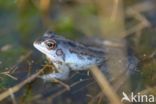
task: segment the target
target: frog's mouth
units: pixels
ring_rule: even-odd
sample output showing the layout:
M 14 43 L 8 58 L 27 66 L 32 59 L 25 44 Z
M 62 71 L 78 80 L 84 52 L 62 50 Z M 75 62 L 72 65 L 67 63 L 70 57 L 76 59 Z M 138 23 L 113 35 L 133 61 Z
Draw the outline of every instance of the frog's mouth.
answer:
M 36 49 L 45 54 L 47 54 L 48 53 L 42 45 L 43 44 L 39 44 L 35 42 L 34 41 L 33 45 Z

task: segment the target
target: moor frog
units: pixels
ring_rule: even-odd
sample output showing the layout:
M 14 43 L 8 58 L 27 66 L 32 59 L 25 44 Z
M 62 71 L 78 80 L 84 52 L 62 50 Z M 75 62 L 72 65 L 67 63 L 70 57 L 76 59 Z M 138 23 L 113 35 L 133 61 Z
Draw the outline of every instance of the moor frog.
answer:
M 80 43 L 70 40 L 56 34 L 56 33 L 49 31 L 48 31 L 40 38 L 35 41 L 33 45 L 37 49 L 48 57 L 58 71 L 57 73 L 52 73 L 41 76 L 42 79 L 47 80 L 54 80 L 56 79 L 63 80 L 67 79 L 71 70 L 85 70 L 95 65 L 100 67 L 101 66 L 103 65 L 102 70 L 106 70 L 106 64 L 105 64 L 108 58 L 106 55 L 106 51 L 103 50 L 105 49 L 101 49 L 90 47 L 89 47 Z M 133 70 L 136 68 L 138 61 L 136 57 L 134 56 L 128 56 L 128 70 Z

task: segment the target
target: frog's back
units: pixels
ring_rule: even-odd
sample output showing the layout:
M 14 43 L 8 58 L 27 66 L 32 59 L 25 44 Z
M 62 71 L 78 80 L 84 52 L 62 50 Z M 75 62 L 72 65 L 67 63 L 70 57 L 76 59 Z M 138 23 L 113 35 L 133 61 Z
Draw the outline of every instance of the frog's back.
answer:
M 94 49 L 95 48 L 91 48 L 79 43 L 73 41 L 67 40 L 69 41 L 65 40 L 67 41 L 61 41 L 62 43 L 62 47 L 65 47 L 67 51 L 66 52 L 66 56 L 65 60 L 66 58 L 65 62 L 71 69 L 76 70 L 82 70 L 87 69 L 94 65 L 98 65 L 104 62 L 105 58 L 106 59 L 104 55 L 106 54 L 103 51 Z

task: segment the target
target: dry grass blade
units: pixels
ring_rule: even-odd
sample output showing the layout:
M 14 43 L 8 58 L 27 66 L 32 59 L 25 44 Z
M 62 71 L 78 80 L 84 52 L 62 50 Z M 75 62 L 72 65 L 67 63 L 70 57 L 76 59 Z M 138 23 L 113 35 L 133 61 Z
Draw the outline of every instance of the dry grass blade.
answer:
M 113 22 L 116 18 L 115 18 L 117 14 L 117 10 L 119 5 L 119 0 L 114 0 L 113 3 L 114 6 L 113 7 L 112 13 L 111 17 L 110 17 Z
M 100 87 L 103 93 L 104 93 L 111 103 L 112 104 L 121 104 L 121 103 L 118 96 L 108 82 L 104 76 L 97 67 L 94 66 L 91 70 L 92 73 Z
M 10 72 L 7 71 L 5 72 L 0 73 L 0 74 L 5 75 L 15 80 L 17 80 L 17 78 L 11 75 Z
M 10 95 L 16 92 L 22 88 L 23 86 L 32 81 L 40 75 L 38 74 L 42 74 L 40 73 L 46 68 L 43 68 L 39 70 L 39 71 L 28 78 L 26 79 L 22 82 L 18 84 L 13 87 L 9 88 L 9 89 L 4 92 L 0 94 L 0 101 L 1 101 Z M 13 93 L 10 93 L 10 89 L 11 89 L 11 92 Z
M 12 91 L 12 89 L 9 89 L 12 101 L 13 104 L 17 104 L 16 99 L 15 101 L 15 97 Z
M 124 76 L 127 76 L 125 75 L 129 73 L 127 73 L 125 71 L 123 72 L 120 74 L 118 74 L 120 75 L 115 78 L 111 80 L 113 81 L 111 81 L 113 87 L 116 92 L 123 86 L 128 79 L 126 78 L 129 78 Z M 103 92 L 99 92 L 89 103 L 90 104 L 94 104 L 95 101 L 100 97 L 104 97 L 104 96 Z M 121 80 L 122 78 L 122 82 Z
M 70 89 L 70 86 L 62 81 L 60 80 L 56 80 L 58 79 L 54 80 L 61 85 L 64 86 L 67 91 L 71 90 Z
M 17 80 L 17 78 L 12 75 L 11 74 L 15 72 L 17 68 L 17 65 L 21 63 L 29 57 L 32 53 L 32 51 L 29 51 L 28 53 L 20 57 L 16 64 L 14 65 L 10 68 L 8 68 L 10 69 L 4 72 L 1 72 L 0 74 L 3 75 L 5 75 L 15 80 Z

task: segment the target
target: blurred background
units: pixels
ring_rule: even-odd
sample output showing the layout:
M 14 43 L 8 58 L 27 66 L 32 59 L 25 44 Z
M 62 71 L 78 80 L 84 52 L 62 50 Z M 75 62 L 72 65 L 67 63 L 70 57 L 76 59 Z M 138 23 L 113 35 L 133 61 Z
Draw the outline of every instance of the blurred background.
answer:
M 132 48 L 133 52 L 139 60 L 138 71 L 133 74 L 131 78 L 123 82 L 124 77 L 119 77 L 118 83 L 116 85 L 112 86 L 120 97 L 122 97 L 122 91 L 128 92 L 132 91 L 136 93 L 141 92 L 149 94 L 151 93 L 156 95 L 156 78 L 155 74 L 156 70 L 156 21 L 156 0 L 83 0 L 0 0 L 0 91 L 1 93 L 5 91 L 9 88 L 16 85 L 36 72 L 46 64 L 48 63 L 44 56 L 33 47 L 33 43 L 36 38 L 43 35 L 44 31 L 50 30 L 54 31 L 58 34 L 70 39 L 80 41 L 86 44 L 101 47 L 97 45 L 99 41 L 107 40 L 103 44 L 118 47 L 125 45 L 125 39 L 128 46 Z M 71 78 L 66 82 L 62 84 L 50 83 L 45 82 L 39 79 L 33 81 L 25 85 L 14 94 L 0 101 L 1 104 L 76 104 L 109 104 L 110 102 L 108 98 L 102 93 L 100 88 L 94 78 L 86 72 L 81 73 L 77 72 L 72 74 Z M 67 86 L 72 88 L 67 91 Z

